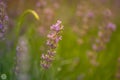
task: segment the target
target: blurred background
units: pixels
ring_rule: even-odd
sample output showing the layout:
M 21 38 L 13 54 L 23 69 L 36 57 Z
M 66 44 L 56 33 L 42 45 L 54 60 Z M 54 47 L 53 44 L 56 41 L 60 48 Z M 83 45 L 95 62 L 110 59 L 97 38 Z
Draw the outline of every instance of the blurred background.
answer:
M 0 40 L 0 80 L 120 80 L 120 53 L 119 49 L 120 41 L 120 21 L 119 23 L 120 17 L 120 0 L 3 0 L 6 5 L 6 12 L 9 18 L 8 29 L 6 33 L 5 40 Z M 52 64 L 50 68 L 45 70 L 40 66 L 41 56 L 42 53 L 46 53 L 47 49 L 46 42 L 47 38 L 47 34 L 49 33 L 51 25 L 55 24 L 57 20 L 61 20 L 64 28 L 62 35 L 62 39 L 59 44 L 56 50 L 57 52 L 55 56 L 55 59 Z M 19 18 L 23 13 L 25 11 L 29 9 L 35 10 L 39 16 L 41 20 L 36 20 L 31 14 L 26 16 L 21 26 L 20 31 L 19 37 L 15 37 L 15 29 L 19 20 Z M 19 48 L 26 50 L 23 52 L 18 51 Z

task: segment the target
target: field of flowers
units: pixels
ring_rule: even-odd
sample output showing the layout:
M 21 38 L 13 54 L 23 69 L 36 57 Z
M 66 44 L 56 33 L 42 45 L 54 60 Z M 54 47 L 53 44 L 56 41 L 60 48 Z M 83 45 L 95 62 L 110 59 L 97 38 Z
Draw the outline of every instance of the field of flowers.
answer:
M 120 80 L 120 26 L 120 0 L 0 0 L 0 80 Z

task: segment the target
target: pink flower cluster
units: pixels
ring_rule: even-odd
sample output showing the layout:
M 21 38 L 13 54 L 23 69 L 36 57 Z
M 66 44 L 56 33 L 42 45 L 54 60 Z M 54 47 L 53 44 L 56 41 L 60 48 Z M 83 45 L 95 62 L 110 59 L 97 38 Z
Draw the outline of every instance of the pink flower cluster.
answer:
M 42 59 L 41 64 L 42 67 L 46 69 L 50 67 L 51 63 L 54 59 L 54 56 L 56 52 L 56 50 L 55 50 L 57 46 L 59 41 L 62 39 L 61 32 L 63 29 L 63 25 L 62 27 L 61 22 L 59 19 L 56 24 L 52 25 L 50 28 L 50 32 L 47 36 L 48 39 L 46 43 L 49 48 L 47 51 L 47 54 L 42 54 L 41 59 Z

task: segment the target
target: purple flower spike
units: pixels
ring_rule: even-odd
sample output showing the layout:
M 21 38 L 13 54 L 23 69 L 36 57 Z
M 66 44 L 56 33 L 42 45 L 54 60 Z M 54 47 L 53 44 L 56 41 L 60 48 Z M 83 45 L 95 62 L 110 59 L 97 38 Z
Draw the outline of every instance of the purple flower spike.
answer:
M 63 29 L 63 25 L 62 27 L 61 22 L 59 19 L 56 24 L 52 25 L 50 28 L 51 31 L 50 32 L 47 36 L 48 39 L 46 43 L 49 48 L 47 51 L 47 54 L 42 54 L 41 59 L 42 59 L 41 64 L 41 65 L 44 69 L 48 69 L 50 67 L 51 63 L 54 59 L 53 59 L 56 52 L 56 50 L 55 50 L 57 46 L 59 41 L 62 40 L 61 32 Z
M 8 28 L 8 17 L 6 11 L 6 6 L 3 1 L 4 0 L 0 0 L 0 39 L 3 39 Z

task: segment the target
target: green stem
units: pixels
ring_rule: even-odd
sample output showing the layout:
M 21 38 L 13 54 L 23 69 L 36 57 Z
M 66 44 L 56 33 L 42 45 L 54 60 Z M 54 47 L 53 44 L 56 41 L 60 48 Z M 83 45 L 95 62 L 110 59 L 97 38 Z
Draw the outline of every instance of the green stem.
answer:
M 13 42 L 14 40 L 14 43 L 13 53 L 16 53 L 16 51 L 14 49 L 16 49 L 17 43 L 18 41 L 21 28 L 21 26 L 25 18 L 29 13 L 33 15 L 35 18 L 35 19 L 39 20 L 39 17 L 37 13 L 33 10 L 27 9 L 29 10 L 27 10 L 22 14 L 18 20 L 18 22 L 15 28 L 14 29 L 12 34 L 10 38 Z M 12 36 L 13 34 L 14 36 Z M 15 34 L 16 35 L 14 35 L 14 34 Z M 15 51 L 15 52 L 14 52 L 14 51 Z
M 25 11 L 20 17 L 18 21 L 17 26 L 15 30 L 16 37 L 20 36 L 19 35 L 21 26 L 25 18 L 28 14 L 32 14 L 35 18 L 37 20 L 39 20 L 39 17 L 37 13 L 33 10 L 28 9 L 28 10 Z

